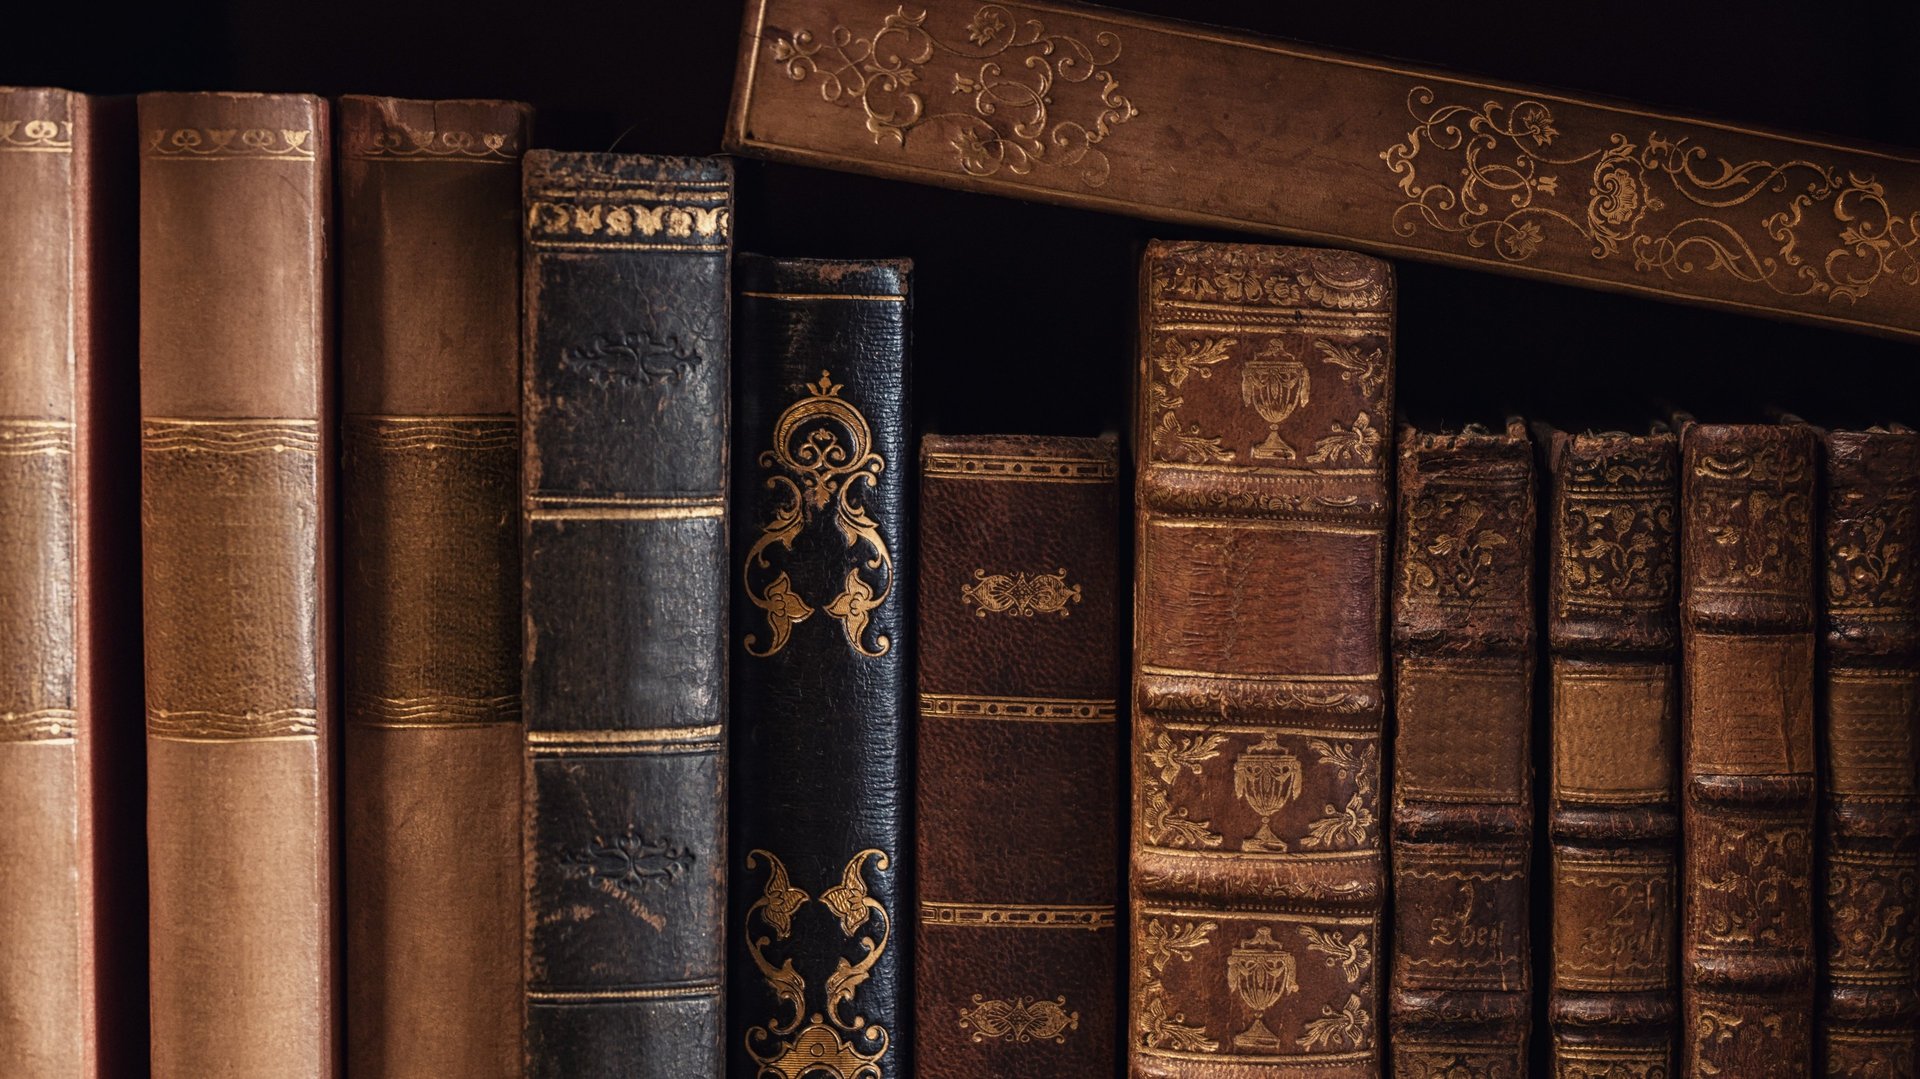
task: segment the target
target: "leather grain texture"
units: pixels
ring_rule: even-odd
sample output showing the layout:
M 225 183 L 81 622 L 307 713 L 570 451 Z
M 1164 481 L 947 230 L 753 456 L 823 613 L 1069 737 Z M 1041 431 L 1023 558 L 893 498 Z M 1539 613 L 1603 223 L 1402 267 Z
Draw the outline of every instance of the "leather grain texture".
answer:
M 112 720 L 139 700 L 138 626 L 125 597 L 137 593 L 137 402 L 131 311 L 132 110 L 60 89 L 0 88 L 0 298 L 0 613 L 0 868 L 0 1075 L 34 1079 L 92 1079 L 144 1065 L 144 941 L 126 939 L 125 926 L 140 919 L 143 838 L 138 776 L 141 754 L 137 728 Z
M 520 171 L 532 110 L 510 102 L 419 101 L 349 96 L 340 101 L 343 467 L 342 488 L 343 758 L 348 1070 L 371 1079 L 516 1078 L 520 1075 L 521 783 L 518 475 Z
M 1116 440 L 1055 437 L 927 435 L 921 445 L 916 848 L 919 874 L 916 939 L 916 1048 L 922 1075 L 959 1079 L 1048 1079 L 1058 1075 L 1111 1076 L 1117 1071 L 1120 955 L 1120 709 L 1127 672 L 1118 619 L 1122 606 L 1120 484 Z
M 141 96 L 140 333 L 153 1074 L 160 1079 L 328 1079 L 339 1072 L 332 772 L 334 709 L 330 570 L 332 473 L 329 276 L 330 132 L 326 102 L 303 95 L 163 94 Z
M 1820 447 L 1824 465 L 1824 553 L 1818 699 L 1824 800 L 1820 858 L 1823 868 L 1824 991 L 1818 1050 L 1827 1077 L 1914 1076 L 1920 1013 L 1915 916 L 1920 897 L 1920 818 L 1916 808 L 1914 727 L 1920 719 L 1920 580 L 1911 563 L 1920 535 L 1920 433 L 1898 426 L 1826 434 Z
M 1678 832 L 1678 438 L 1665 429 L 1645 435 L 1573 433 L 1542 428 L 1539 434 L 1548 486 L 1545 621 L 1549 659 L 1548 831 L 1551 848 L 1547 1017 L 1554 1079 L 1648 1079 L 1672 1075 L 1677 991 L 1675 965 Z
M 1682 758 L 1681 1064 L 1684 1075 L 1762 1075 L 1791 1079 L 1811 1074 L 1814 1005 L 1813 864 L 1815 801 L 1814 740 L 1814 551 L 1816 470 L 1814 436 L 1804 425 L 1701 425 L 1682 426 Z
M 732 648 L 735 708 L 728 1018 L 729 1075 L 837 1074 L 899 1079 L 912 1075 L 910 787 L 915 540 L 909 375 L 910 265 L 902 261 L 836 262 L 742 256 L 737 267 L 738 404 Z
M 1385 683 L 1384 621 L 1394 349 L 1394 280 L 1386 263 L 1345 252 L 1224 244 L 1152 243 L 1143 261 L 1136 455 L 1136 572 L 1133 706 L 1129 1069 L 1134 1076 L 1227 1079 L 1295 1069 L 1330 1078 L 1380 1075 L 1379 971 L 1386 867 L 1380 805 Z
M 1347 246 L 1369 252 L 1778 316 L 1910 339 L 1920 337 L 1920 278 L 1910 274 L 1897 236 L 1920 199 L 1920 159 L 1866 147 L 1697 119 L 1124 12 L 1047 0 L 984 5 L 972 0 L 748 0 L 725 147 L 756 156 L 1165 221 Z
M 732 173 L 717 160 L 533 151 L 524 160 L 523 574 L 526 755 L 525 1076 L 583 1078 L 720 1076 L 725 877 L 727 483 Z
M 1534 562 L 1535 500 L 1532 449 L 1524 426 L 1511 420 L 1503 432 L 1440 433 L 1403 427 L 1399 438 L 1397 535 L 1393 602 L 1395 726 L 1393 784 L 1394 968 L 1389 1006 L 1392 1073 L 1397 1079 L 1515 1076 L 1527 1074 L 1532 1014 L 1532 979 L 1529 928 L 1533 818 L 1531 730 L 1535 653 Z

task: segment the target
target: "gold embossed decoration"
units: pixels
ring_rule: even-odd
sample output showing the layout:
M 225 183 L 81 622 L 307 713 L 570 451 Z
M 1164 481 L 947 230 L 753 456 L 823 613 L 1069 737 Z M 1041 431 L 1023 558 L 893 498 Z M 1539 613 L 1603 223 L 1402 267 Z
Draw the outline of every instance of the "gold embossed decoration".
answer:
M 1210 1053 L 1219 1051 L 1219 1042 L 1206 1037 L 1206 1027 L 1189 1024 L 1186 1016 L 1168 994 L 1161 976 L 1171 962 L 1191 963 L 1197 950 L 1211 944 L 1209 935 L 1218 929 L 1218 923 L 1208 921 L 1167 923 L 1158 918 L 1146 919 L 1134 947 L 1139 968 L 1132 1008 L 1135 1044 L 1140 1048 Z
M 747 855 L 746 868 L 753 871 L 764 860 L 769 870 L 763 893 L 748 909 L 744 925 L 748 952 L 780 1008 L 791 1008 L 790 1017 L 776 1017 L 746 1032 L 746 1049 L 758 1065 L 755 1079 L 799 1079 L 824 1076 L 834 1079 L 882 1079 L 880 1064 L 890 1045 L 890 1032 L 851 1010 L 858 991 L 889 947 L 892 921 L 882 904 L 869 894 L 864 874 L 869 864 L 878 873 L 890 869 L 890 858 L 881 850 L 870 848 L 855 854 L 843 868 L 841 883 L 822 892 L 815 901 L 829 910 L 846 939 L 857 943 L 861 957 L 853 962 L 842 956 L 825 981 L 820 1010 L 808 1012 L 808 982 L 787 957 L 776 967 L 765 952 L 771 944 L 791 938 L 794 918 L 809 902 L 808 892 L 792 886 L 787 868 L 777 856 L 758 848 Z
M 146 153 L 149 158 L 158 160 L 238 157 L 311 161 L 316 159 L 311 130 L 282 129 L 153 129 L 148 134 Z
M 1270 825 L 1272 816 L 1298 797 L 1303 787 L 1303 768 L 1299 758 L 1279 745 L 1276 735 L 1270 732 L 1262 740 L 1242 751 L 1236 759 L 1233 768 L 1235 797 L 1243 800 L 1259 814 L 1261 823 L 1255 835 L 1242 842 L 1242 849 L 1249 852 L 1271 853 L 1288 851 L 1288 844 L 1274 835 Z
M 1689 138 L 1615 132 L 1605 141 L 1565 145 L 1551 106 L 1536 100 L 1437 105 L 1433 88 L 1416 86 L 1407 102 L 1414 124 L 1403 141 L 1380 153 L 1406 199 L 1391 217 L 1395 234 L 1410 237 L 1424 227 L 1462 236 L 1470 247 L 1489 249 L 1505 262 L 1524 263 L 1562 235 L 1594 260 L 1630 259 L 1634 270 L 1667 276 L 1720 273 L 1783 295 L 1852 303 L 1880 282 L 1920 287 L 1920 211 L 1895 209 L 1887 200 L 1885 186 L 1870 175 L 1810 160 L 1732 162 Z M 1417 167 L 1428 166 L 1424 183 Z
M 975 584 L 962 586 L 962 598 L 977 609 L 973 613 L 984 619 L 990 613 L 1002 613 L 1031 618 L 1035 613 L 1056 614 L 1063 618 L 1070 616 L 1069 605 L 1082 601 L 1081 586 L 1066 584 L 1066 569 L 1060 568 L 1055 573 L 1030 576 L 1024 573 L 987 575 L 984 569 L 974 571 Z
M 1281 1048 L 1281 1041 L 1264 1023 L 1265 1013 L 1286 996 L 1299 991 L 1294 956 L 1272 938 L 1270 928 L 1260 927 L 1253 936 L 1230 951 L 1226 967 L 1227 984 L 1254 1015 L 1252 1023 L 1232 1039 L 1235 1046 L 1257 1052 L 1275 1052 Z
M 981 994 L 972 994 L 973 1007 L 960 1009 L 959 1024 L 962 1028 L 972 1029 L 972 1041 L 1002 1040 L 1019 1043 L 1051 1040 L 1058 1044 L 1065 1044 L 1067 1032 L 1079 1028 L 1080 1012 L 1066 1010 L 1066 997 L 1058 996 L 1052 1000 L 1016 997 L 1011 1000 L 985 1000 Z
M 876 143 L 889 139 L 904 150 L 909 138 L 940 137 L 954 152 L 958 167 L 969 176 L 1027 175 L 1042 167 L 1074 170 L 1088 187 L 1104 186 L 1112 167 L 1101 145 L 1115 128 L 1138 114 L 1110 70 L 1121 54 L 1121 38 L 1110 30 L 1095 34 L 1091 45 L 1073 36 L 1049 31 L 1041 20 L 997 4 L 982 5 L 966 25 L 938 35 L 926 27 L 927 11 L 910 14 L 904 6 L 887 16 L 875 32 L 862 37 L 846 26 L 835 26 L 822 41 L 809 29 L 767 31 L 765 38 L 770 56 L 795 82 L 813 82 L 826 102 L 849 108 L 857 105 Z
M 807 396 L 789 406 L 774 423 L 773 448 L 760 454 L 759 465 L 771 472 L 765 483 L 782 498 L 746 555 L 742 571 L 745 596 L 767 616 L 767 636 L 749 632 L 743 642 L 749 654 L 765 658 L 781 651 L 797 626 L 817 613 L 785 571 L 776 571 L 769 556 L 775 547 L 788 551 L 817 514 L 832 513 L 832 520 L 853 562 L 845 572 L 840 592 L 818 608 L 840 622 L 849 646 L 868 658 L 886 655 L 892 646 L 888 635 L 869 630 L 872 616 L 893 594 L 894 572 L 891 554 L 875 520 L 868 513 L 858 490 L 877 486 L 886 461 L 872 450 L 874 436 L 863 412 L 840 396 L 841 387 L 824 370 L 818 382 L 806 386 Z
M 0 120 L 0 152 L 14 151 L 19 152 L 70 153 L 72 149 L 72 122 L 46 119 L 28 119 L 24 120 Z

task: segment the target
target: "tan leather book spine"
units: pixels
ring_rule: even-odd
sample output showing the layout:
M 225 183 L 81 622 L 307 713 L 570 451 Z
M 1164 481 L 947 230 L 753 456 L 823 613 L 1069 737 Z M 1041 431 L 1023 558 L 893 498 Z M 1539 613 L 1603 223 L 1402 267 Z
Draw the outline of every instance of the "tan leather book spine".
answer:
M 1813 433 L 1803 425 L 1703 425 L 1686 422 L 1682 428 L 1682 755 L 1681 1074 L 1801 1078 L 1811 1074 L 1814 970 L 1812 875 L 1815 792 L 1813 713 L 1815 466 Z
M 1535 653 L 1534 562 L 1535 499 L 1532 449 L 1523 425 L 1511 420 L 1503 432 L 1434 433 L 1402 428 L 1399 441 L 1398 514 L 1392 624 L 1395 724 L 1391 833 L 1395 925 L 1389 1037 L 1395 1079 L 1520 1076 L 1528 1072 L 1532 985 L 1529 927 L 1533 809 L 1530 747 Z
M 1904 151 L 1718 122 L 1086 5 L 1045 1 L 985 5 L 974 0 L 747 0 L 725 147 L 755 156 L 1197 226 L 1229 229 L 1914 339 L 1920 337 L 1920 276 L 1912 273 L 1913 215 L 1920 211 L 1920 156 Z
M 120 1052 L 144 1027 L 144 1001 L 124 984 L 142 978 L 141 956 L 125 954 L 119 915 L 139 903 L 140 812 L 118 770 L 139 759 L 139 744 L 116 719 L 138 695 L 137 636 L 125 600 L 138 550 L 133 485 L 134 358 L 129 301 L 133 251 L 124 231 L 133 193 L 125 172 L 132 161 L 131 111 L 60 89 L 0 87 L 0 268 L 0 623 L 0 1074 L 15 1079 L 83 1079 L 124 1074 L 139 1061 Z
M 149 812 L 152 1069 L 157 1079 L 329 1079 L 337 1074 L 336 960 L 331 780 L 333 709 L 329 571 L 332 438 L 329 428 L 329 128 L 326 102 L 304 95 L 161 93 L 140 97 L 141 411 Z
M 1637 1078 L 1673 1075 L 1678 818 L 1678 439 L 1672 432 L 1576 434 L 1542 429 L 1549 494 L 1545 559 L 1549 705 L 1548 826 L 1551 849 L 1547 1016 L 1554 1079 Z
M 519 180 L 532 110 L 523 104 L 489 101 L 418 101 L 350 96 L 339 101 L 342 271 L 342 641 L 347 1068 L 366 1079 L 508 1079 L 519 1075 L 521 876 L 520 578 L 518 538 Z
M 1380 1076 L 1379 982 L 1386 869 L 1380 807 L 1385 666 L 1384 623 L 1394 347 L 1394 282 L 1387 264 L 1346 252 L 1203 243 L 1152 243 L 1143 264 L 1138 396 L 1129 1064 L 1133 1077 L 1250 1078 L 1295 1068 L 1325 1079 Z
M 1825 493 L 1822 644 L 1818 692 L 1824 791 L 1823 872 L 1824 995 L 1818 1050 L 1830 1079 L 1914 1076 L 1920 1021 L 1920 966 L 1916 966 L 1916 912 L 1920 902 L 1920 806 L 1916 806 L 1915 729 L 1920 719 L 1920 577 L 1911 563 L 1920 538 L 1920 434 L 1904 426 L 1833 432 L 1823 438 Z

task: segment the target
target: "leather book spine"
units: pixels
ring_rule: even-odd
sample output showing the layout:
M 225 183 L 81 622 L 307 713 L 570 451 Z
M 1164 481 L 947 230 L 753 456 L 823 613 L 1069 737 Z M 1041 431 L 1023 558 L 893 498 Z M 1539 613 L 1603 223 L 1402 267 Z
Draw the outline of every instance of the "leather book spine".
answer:
M 736 324 L 739 364 L 732 646 L 736 721 L 733 780 L 728 1027 L 729 1075 L 827 1074 L 886 1079 L 911 1077 L 912 887 L 909 835 L 915 565 L 909 368 L 910 265 L 903 261 L 823 261 L 742 256 L 737 264 Z
M 1112 1076 L 1117 1071 L 1120 953 L 1119 703 L 1127 672 L 1118 619 L 1128 579 L 1122 576 L 1117 442 L 1112 438 L 928 435 L 921 445 L 917 773 L 918 920 L 916 930 L 916 1048 L 924 1074 L 963 1079 L 1010 1079 L 1061 1075 Z
M 1668 430 L 1640 436 L 1542 431 L 1548 501 L 1545 619 L 1549 675 L 1548 829 L 1551 848 L 1547 1016 L 1554 1079 L 1607 1075 L 1644 1078 L 1673 1075 L 1678 824 L 1678 439 Z
M 1523 426 L 1512 420 L 1502 433 L 1401 431 L 1398 470 L 1399 509 L 1392 625 L 1395 719 L 1392 819 L 1395 926 L 1389 1033 L 1395 1079 L 1450 1079 L 1454 1076 L 1521 1076 L 1528 1072 L 1532 998 L 1529 920 L 1533 807 L 1530 746 L 1535 654 L 1534 561 L 1535 504 L 1532 448 Z
M 721 1075 L 726 852 L 728 399 L 731 333 L 729 299 L 733 203 L 731 166 L 713 159 L 531 151 L 523 165 L 523 683 L 526 757 L 525 1068 L 527 1079 L 676 1079 Z
M 343 822 L 348 1070 L 371 1079 L 517 1079 L 520 1067 L 521 779 L 518 478 L 520 170 L 532 110 L 521 104 L 486 101 L 419 101 L 349 96 L 340 101 L 342 429 Z
M 1505 83 L 1102 7 L 1042 0 L 983 5 L 975 0 L 747 0 L 725 145 L 731 152 L 1175 223 L 1347 246 L 1370 252 L 1914 339 L 1920 338 L 1920 284 L 1900 242 L 1920 201 L 1920 157 L 1900 151 L 1647 110 L 1589 96 Z
M 159 1079 L 322 1079 L 338 1074 L 332 790 L 334 709 L 330 565 L 331 499 L 330 133 L 326 102 L 304 95 L 160 93 L 140 97 L 140 357 L 153 1074 Z
M 1915 728 L 1920 716 L 1920 579 L 1911 562 L 1920 543 L 1920 433 L 1896 428 L 1828 433 L 1824 439 L 1825 492 L 1822 644 L 1817 695 L 1825 798 L 1822 831 L 1824 983 L 1819 1047 L 1825 1075 L 1837 1079 L 1913 1075 L 1920 1027 L 1915 919 L 1920 889 L 1920 811 L 1916 806 Z
M 1208 243 L 1151 243 L 1143 261 L 1136 428 L 1136 562 L 1131 823 L 1129 1072 L 1138 1078 L 1235 1079 L 1299 1070 L 1330 1079 L 1381 1075 L 1380 976 L 1386 869 L 1381 810 L 1385 668 L 1384 626 L 1394 348 L 1394 281 L 1388 264 L 1347 252 Z
M 137 621 L 126 597 L 137 591 L 137 402 L 131 310 L 133 134 L 130 109 L 55 88 L 0 88 L 0 301 L 0 872 L 0 1075 L 25 1079 L 89 1079 L 126 1073 L 145 1061 L 144 940 L 125 940 L 123 926 L 139 914 L 144 843 L 138 799 L 139 730 L 114 718 L 137 702 L 140 689 Z
M 1682 746 L 1681 1074 L 1757 1075 L 1801 1079 L 1811 1072 L 1814 963 L 1812 876 L 1815 808 L 1813 559 L 1816 473 L 1812 430 L 1802 425 L 1687 425 L 1682 430 Z

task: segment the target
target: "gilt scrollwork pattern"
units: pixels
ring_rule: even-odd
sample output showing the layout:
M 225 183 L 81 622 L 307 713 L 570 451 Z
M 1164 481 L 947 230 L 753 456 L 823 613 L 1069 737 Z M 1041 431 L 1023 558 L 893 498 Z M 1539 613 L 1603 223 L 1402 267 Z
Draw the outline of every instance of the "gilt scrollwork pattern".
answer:
M 1870 500 L 1858 487 L 1838 496 L 1826 518 L 1827 548 L 1825 591 L 1830 610 L 1912 609 L 1916 596 L 1920 594 L 1920 580 L 1912 571 L 1908 539 L 1915 535 L 1912 486 L 1897 480 L 1879 485 L 1879 498 Z
M 1695 937 L 1704 949 L 1737 950 L 1796 948 L 1812 933 L 1808 918 L 1812 844 L 1807 829 L 1796 826 L 1729 828 L 1716 836 L 1702 837 L 1700 848 L 1710 857 L 1698 869 L 1689 906 Z
M 1391 290 L 1390 278 L 1379 272 L 1377 263 L 1346 251 L 1320 250 L 1285 258 L 1246 247 L 1195 244 L 1190 247 L 1174 244 L 1165 257 L 1153 263 L 1147 291 L 1150 299 L 1260 305 L 1278 307 L 1315 307 L 1354 312 L 1376 310 L 1386 302 Z M 1190 252 L 1204 257 L 1179 257 Z
M 1017 1043 L 1049 1041 L 1064 1045 L 1068 1032 L 1079 1029 L 1080 1012 L 1068 1010 L 1065 996 L 1056 996 L 1053 1000 L 1018 997 L 1010 999 L 984 999 L 982 994 L 972 994 L 973 1007 L 960 1009 L 959 1026 L 971 1030 L 971 1041 L 978 1042 L 1001 1040 Z
M 1917 906 L 1920 902 L 1920 867 L 1912 855 L 1863 856 L 1838 853 L 1828 859 L 1826 893 L 1829 924 L 1826 936 L 1828 972 L 1838 982 L 1851 976 L 1898 975 L 1913 968 L 1916 952 L 1914 930 Z
M 182 129 L 153 129 L 147 133 L 146 155 L 153 159 L 222 158 L 238 157 L 314 161 L 316 156 L 311 130 L 252 128 L 242 129 Z
M 1920 286 L 1920 211 L 1894 206 L 1884 185 L 1868 174 L 1808 159 L 1731 161 L 1687 137 L 1621 133 L 1566 144 L 1552 105 L 1535 99 L 1442 104 L 1436 90 L 1424 85 L 1412 88 L 1406 104 L 1414 122 L 1404 140 L 1379 153 L 1405 199 L 1391 215 L 1395 234 L 1410 237 L 1424 228 L 1453 234 L 1507 262 L 1525 263 L 1565 235 L 1596 260 L 1627 259 L 1635 271 L 1665 275 L 1719 274 L 1784 295 L 1851 304 L 1881 282 Z
M 1783 442 L 1767 441 L 1749 451 L 1701 454 L 1692 471 L 1696 482 L 1688 506 L 1692 529 L 1711 540 L 1690 549 L 1699 559 L 1694 578 L 1702 588 L 1790 591 L 1811 577 L 1812 509 L 1808 478 L 1810 463 L 1802 452 Z
M 981 619 L 992 613 L 1030 618 L 1037 614 L 1053 614 L 1063 618 L 1071 616 L 1070 606 L 1082 600 L 1082 587 L 1067 584 L 1067 571 L 1061 567 L 1055 573 L 1029 575 L 1023 572 L 1008 574 L 987 574 L 984 569 L 975 569 L 973 584 L 962 586 L 961 597 Z
M 1402 574 L 1408 591 L 1427 594 L 1441 606 L 1469 605 L 1487 600 L 1496 587 L 1512 587 L 1520 578 L 1515 564 L 1533 553 L 1518 549 L 1511 537 L 1519 535 L 1530 507 L 1527 495 L 1522 491 L 1466 489 L 1435 483 L 1421 488 L 1408 507 L 1404 538 Z
M 1140 966 L 1133 1004 L 1133 1016 L 1135 1044 L 1151 1049 L 1172 1049 L 1185 1052 L 1216 1052 L 1220 1047 L 1219 1041 L 1207 1038 L 1204 1025 L 1193 1025 L 1169 996 L 1162 976 L 1172 962 L 1192 963 L 1196 951 L 1213 943 L 1209 935 L 1220 928 L 1213 921 L 1171 922 L 1149 917 L 1136 939 L 1136 957 Z
M 16 151 L 67 153 L 72 150 L 72 125 L 70 121 L 35 118 L 22 120 L 0 120 L 0 152 Z
M 1673 476 L 1671 455 L 1656 450 L 1658 444 L 1642 439 L 1625 439 L 1614 451 L 1575 457 L 1568 470 L 1565 496 L 1560 501 L 1557 605 L 1562 616 L 1576 609 L 1605 610 L 1670 603 L 1677 580 L 1677 510 L 1671 487 Z
M 871 625 L 874 617 L 894 592 L 895 574 L 891 553 L 877 521 L 869 514 L 862 492 L 876 488 L 887 463 L 873 448 L 873 433 L 864 413 L 841 396 L 841 389 L 824 370 L 819 380 L 806 386 L 806 396 L 786 407 L 774 425 L 772 448 L 759 455 L 758 464 L 769 473 L 765 482 L 779 497 L 772 514 L 743 560 L 744 595 L 766 615 L 765 636 L 758 629 L 743 638 L 748 654 L 758 657 L 772 656 L 785 647 L 796 627 L 821 610 L 840 623 L 849 646 L 864 657 L 881 657 L 891 651 L 891 638 Z M 789 551 L 816 515 L 829 514 L 853 561 L 844 574 L 839 592 L 816 608 L 796 588 L 790 573 L 776 569 L 770 556 L 775 548 Z
M 824 101 L 847 108 L 858 107 L 876 144 L 889 140 L 903 149 L 923 132 L 944 137 L 959 169 L 971 177 L 1026 176 L 1041 168 L 1069 170 L 1090 188 L 1104 186 L 1112 169 L 1103 145 L 1116 128 L 1139 114 L 1122 92 L 1113 69 L 1123 50 L 1119 34 L 1102 30 L 1089 40 L 1049 30 L 1042 20 L 997 4 L 979 6 L 970 22 L 952 33 L 927 28 L 928 12 L 899 7 L 868 35 L 838 24 L 822 38 L 810 29 L 770 30 L 764 37 L 771 57 L 792 81 L 816 85 Z

